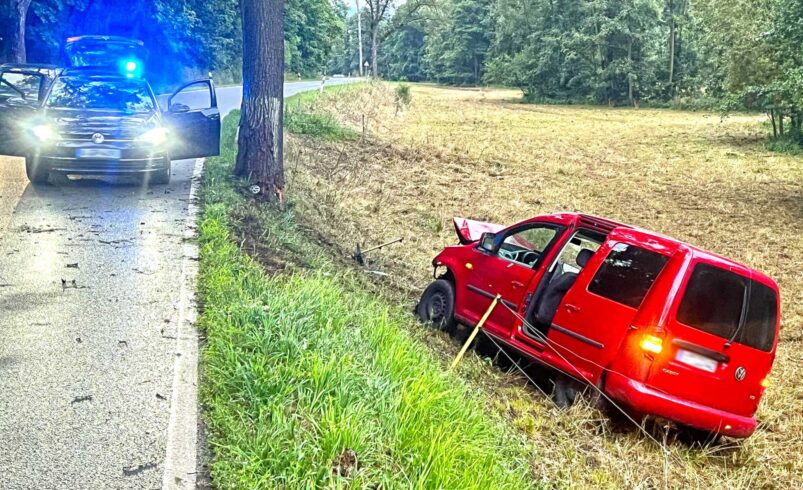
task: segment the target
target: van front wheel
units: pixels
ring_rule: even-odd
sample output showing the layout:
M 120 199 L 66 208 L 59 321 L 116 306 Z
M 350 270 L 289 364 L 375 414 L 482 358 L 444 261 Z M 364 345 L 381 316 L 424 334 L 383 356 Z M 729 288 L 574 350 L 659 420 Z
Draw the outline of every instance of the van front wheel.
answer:
M 421 321 L 443 331 L 451 332 L 457 324 L 454 316 L 455 300 L 455 296 L 454 287 L 451 282 L 444 279 L 438 279 L 429 285 L 424 292 L 416 309 L 417 315 Z

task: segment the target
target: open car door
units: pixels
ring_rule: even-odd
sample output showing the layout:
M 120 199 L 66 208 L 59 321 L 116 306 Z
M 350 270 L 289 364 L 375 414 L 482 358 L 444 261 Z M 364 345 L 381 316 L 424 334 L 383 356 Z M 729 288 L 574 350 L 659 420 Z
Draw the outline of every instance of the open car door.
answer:
M 24 156 L 27 152 L 29 146 L 24 126 L 34 115 L 39 109 L 51 81 L 48 70 L 38 65 L 18 65 L 0 65 L 0 155 L 17 156 Z
M 214 85 L 211 80 L 203 80 L 189 83 L 181 87 L 168 98 L 168 109 L 164 116 L 173 136 L 173 142 L 170 151 L 171 160 L 176 160 L 214 156 L 220 155 L 221 121 Z

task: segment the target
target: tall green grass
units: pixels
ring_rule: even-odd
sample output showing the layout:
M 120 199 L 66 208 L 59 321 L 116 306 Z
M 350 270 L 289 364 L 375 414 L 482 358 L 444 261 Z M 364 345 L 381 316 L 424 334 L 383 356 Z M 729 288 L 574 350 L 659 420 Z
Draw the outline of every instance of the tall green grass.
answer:
M 353 140 L 358 137 L 357 133 L 350 128 L 343 126 L 330 114 L 316 110 L 315 104 L 321 95 L 318 90 L 300 93 L 288 98 L 285 102 L 284 122 L 286 131 L 293 134 L 311 136 L 331 141 Z M 326 93 L 339 92 L 354 90 L 354 85 L 336 85 L 327 88 Z
M 523 439 L 500 420 L 485 413 L 482 403 L 457 376 L 447 373 L 426 347 L 405 334 L 405 322 L 411 321 L 370 294 L 353 288 L 354 282 L 321 270 L 269 276 L 232 241 L 232 229 L 239 224 L 231 218 L 254 205 L 235 191 L 230 177 L 235 118 L 235 113 L 225 121 L 223 157 L 208 161 L 203 191 L 204 210 L 200 224 L 201 267 L 200 286 L 204 309 L 199 323 L 208 337 L 202 360 L 203 380 L 201 394 L 214 458 L 210 469 L 217 488 L 413 488 L 444 489 L 533 488 L 534 484 Z M 281 229 L 283 234 L 276 239 L 295 246 L 309 247 L 287 215 L 266 211 L 257 213 L 266 230 Z

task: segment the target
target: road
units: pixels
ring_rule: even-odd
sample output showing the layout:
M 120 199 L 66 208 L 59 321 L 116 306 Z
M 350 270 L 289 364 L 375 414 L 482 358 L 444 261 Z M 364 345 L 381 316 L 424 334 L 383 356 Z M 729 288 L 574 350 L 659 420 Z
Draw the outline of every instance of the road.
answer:
M 27 184 L 22 159 L 0 157 L 0 489 L 98 488 L 156 488 L 191 485 L 195 474 L 164 477 L 167 446 L 176 447 L 171 456 L 178 467 L 195 457 L 184 444 L 168 444 L 168 431 L 195 435 L 195 427 L 179 427 L 195 420 L 194 351 L 189 353 L 184 380 L 175 371 L 187 347 L 179 342 L 190 340 L 192 351 L 198 348 L 194 326 L 182 332 L 181 321 L 185 314 L 182 281 L 186 279 L 186 264 L 194 259 L 188 252 L 185 234 L 193 223 L 191 198 L 202 162 L 176 161 L 171 185 L 146 188 L 124 179 L 113 182 L 84 179 L 35 188 Z M 223 113 L 240 105 L 241 88 L 219 88 L 218 100 Z M 320 82 L 287 83 L 286 95 L 320 87 Z

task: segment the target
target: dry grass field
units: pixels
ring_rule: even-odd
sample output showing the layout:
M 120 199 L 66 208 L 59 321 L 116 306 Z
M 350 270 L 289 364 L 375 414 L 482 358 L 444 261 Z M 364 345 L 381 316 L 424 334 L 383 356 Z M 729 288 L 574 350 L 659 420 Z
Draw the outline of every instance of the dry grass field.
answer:
M 677 431 L 650 424 L 648 428 L 668 449 L 668 455 L 635 428 L 624 429 L 584 403 L 563 412 L 515 373 L 506 373 L 473 359 L 464 372 L 488 393 L 488 409 L 501 413 L 531 439 L 533 474 L 553 488 L 803 488 L 803 239 L 803 158 L 770 153 L 763 146 L 764 129 L 757 115 L 737 115 L 722 119 L 718 114 L 600 107 L 524 105 L 517 102 L 518 92 L 505 90 L 456 89 L 413 85 L 411 106 L 397 110 L 391 85 L 375 85 L 323 96 L 313 104 L 364 136 L 354 141 L 327 141 L 293 137 L 288 146 L 288 184 L 300 221 L 343 256 L 359 242 L 366 246 L 402 236 L 405 244 L 376 253 L 372 267 L 391 275 L 381 283 L 391 297 L 411 304 L 431 277 L 430 259 L 443 247 L 456 242 L 450 219 L 455 215 L 507 223 L 558 210 L 580 210 L 662 232 L 753 266 L 771 275 L 781 286 L 783 306 L 781 341 L 770 387 L 759 412 L 759 432 L 744 442 L 728 440 L 703 446 L 680 441 Z M 412 334 L 427 339 L 448 358 L 458 347 L 456 342 L 423 330 Z

